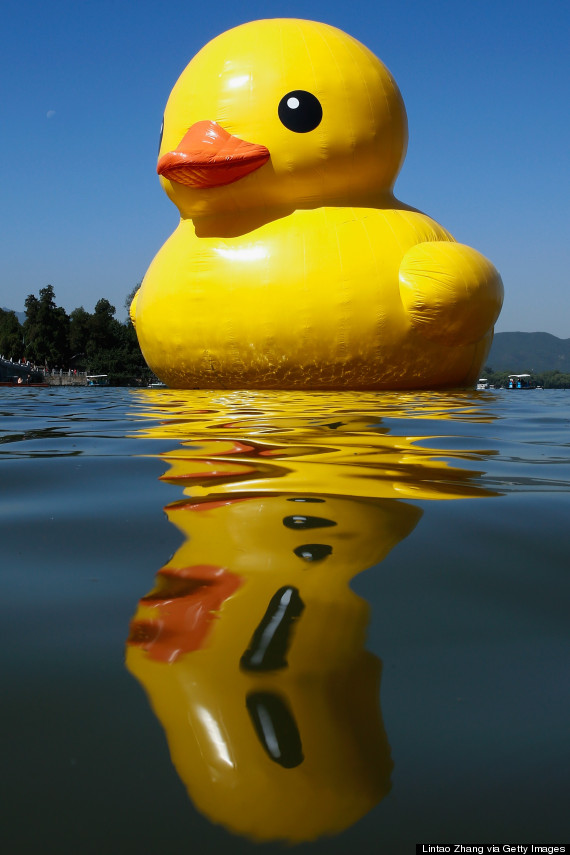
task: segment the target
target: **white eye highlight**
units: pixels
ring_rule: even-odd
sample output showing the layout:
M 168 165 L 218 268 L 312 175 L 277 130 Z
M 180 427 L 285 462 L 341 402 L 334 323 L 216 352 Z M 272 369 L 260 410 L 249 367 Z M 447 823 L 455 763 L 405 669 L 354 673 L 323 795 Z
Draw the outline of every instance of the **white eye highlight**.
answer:
M 296 109 L 299 107 L 300 103 L 299 99 L 295 97 L 289 97 L 287 101 L 287 106 L 291 109 Z

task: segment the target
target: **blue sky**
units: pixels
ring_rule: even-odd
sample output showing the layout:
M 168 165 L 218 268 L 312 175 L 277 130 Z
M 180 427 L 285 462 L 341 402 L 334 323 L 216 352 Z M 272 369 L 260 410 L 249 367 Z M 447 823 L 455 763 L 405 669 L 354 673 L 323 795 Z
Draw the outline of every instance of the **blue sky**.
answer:
M 410 136 L 408 154 L 395 188 L 399 198 L 433 216 L 462 242 L 470 244 L 491 258 L 502 274 L 507 297 L 496 330 L 544 331 L 570 338 L 570 251 L 569 180 L 570 98 L 568 50 L 570 27 L 570 4 L 565 0 L 431 0 L 384 0 L 256 2 L 175 3 L 120 0 L 49 0 L 34 2 L 7 0 L 3 13 L 1 63 L 3 128 L 0 140 L 2 227 L 0 305 L 21 311 L 26 295 L 52 283 L 58 304 L 70 311 L 81 304 L 91 312 L 99 297 L 108 297 L 122 320 L 126 295 L 141 278 L 155 253 L 177 224 L 178 213 L 161 190 L 155 171 L 158 136 L 164 104 L 181 70 L 204 43 L 228 28 L 256 18 L 287 16 L 326 21 L 360 39 L 386 63 L 401 89 L 408 113 Z

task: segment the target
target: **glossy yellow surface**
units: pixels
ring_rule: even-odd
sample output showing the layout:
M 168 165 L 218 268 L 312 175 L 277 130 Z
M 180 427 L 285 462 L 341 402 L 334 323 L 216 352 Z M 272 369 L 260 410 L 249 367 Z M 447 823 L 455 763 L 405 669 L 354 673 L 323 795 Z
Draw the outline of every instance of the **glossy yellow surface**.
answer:
M 397 389 L 472 385 L 478 376 L 492 341 L 492 329 L 502 304 L 502 282 L 494 266 L 476 251 L 456 243 L 449 233 L 429 217 L 398 201 L 391 192 L 406 150 L 407 122 L 402 98 L 390 73 L 367 48 L 340 30 L 324 24 L 293 19 L 255 21 L 226 32 L 205 46 L 189 64 L 173 89 L 166 108 L 160 155 L 175 151 L 191 127 L 210 119 L 235 137 L 268 148 L 270 159 L 258 169 L 224 186 L 194 187 L 161 177 L 164 188 L 181 213 L 180 225 L 153 260 L 130 311 L 149 367 L 168 385 L 177 388 L 234 388 Z M 277 108 L 284 96 L 300 90 L 314 94 L 322 108 L 322 121 L 309 132 L 293 132 L 280 121 Z
M 393 419 L 416 411 L 418 419 L 428 419 L 440 428 L 433 438 L 447 435 L 447 421 L 485 419 L 462 394 L 432 393 L 375 393 L 233 392 L 149 390 L 149 421 L 159 419 L 159 424 L 149 424 L 144 437 L 178 439 L 180 446 L 162 455 L 170 469 L 162 478 L 182 486 L 188 496 L 203 498 L 218 494 L 222 483 L 224 495 L 278 491 L 368 498 L 437 499 L 471 498 L 488 494 L 478 483 L 480 452 L 461 449 L 441 456 L 422 446 L 422 437 L 387 434 L 378 412 L 388 412 Z M 460 465 L 464 462 L 473 467 L 472 472 Z M 455 466 L 446 462 L 452 455 Z M 334 424 L 334 429 L 327 428 L 327 422 Z
M 418 423 L 433 422 L 432 442 L 447 436 L 449 420 L 487 421 L 486 411 L 463 395 L 258 392 L 150 391 L 134 393 L 147 407 L 148 426 L 138 431 L 143 440 L 175 440 L 178 447 L 159 455 L 169 466 L 162 479 L 180 488 L 183 498 L 165 508 L 169 520 L 185 536 L 181 546 L 159 572 L 155 589 L 140 601 L 131 626 L 126 665 L 144 687 L 167 736 L 172 760 L 196 807 L 213 821 L 255 840 L 283 840 L 296 843 L 339 832 L 356 822 L 389 792 L 392 761 L 379 703 L 380 661 L 365 649 L 369 605 L 352 591 L 349 583 L 358 573 L 379 564 L 419 523 L 423 510 L 409 500 L 466 499 L 495 495 L 481 484 L 481 458 L 494 452 L 465 448 L 435 452 L 421 436 L 399 435 L 385 427 L 382 413 L 394 422 L 415 410 Z M 243 667 L 242 659 L 276 592 L 288 587 L 296 590 L 304 608 L 291 624 L 283 664 L 255 671 Z M 264 745 L 251 715 L 252 698 L 270 698 L 287 715 L 298 738 L 296 749 L 283 735 L 283 715 L 272 718 Z M 215 579 L 232 578 L 235 586 L 212 612 L 209 604 Z M 206 632 L 196 635 L 197 622 L 207 621 Z

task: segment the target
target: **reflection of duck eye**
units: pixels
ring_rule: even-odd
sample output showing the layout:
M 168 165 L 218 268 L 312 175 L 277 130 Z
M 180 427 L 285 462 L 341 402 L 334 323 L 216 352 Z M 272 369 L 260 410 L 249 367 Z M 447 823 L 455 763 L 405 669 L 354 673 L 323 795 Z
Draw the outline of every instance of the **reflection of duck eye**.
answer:
M 159 138 L 158 151 L 159 154 L 162 142 L 164 126 L 164 118 L 161 123 Z
M 298 557 L 308 562 L 320 561 L 332 554 L 332 546 L 325 544 L 305 544 L 295 548 L 293 551 Z
M 325 527 L 336 526 L 336 522 L 325 518 L 311 516 L 299 515 L 284 516 L 283 521 L 284 526 L 290 529 L 308 529 Z
M 286 500 L 292 502 L 309 503 L 324 503 L 325 501 L 324 499 L 315 497 L 293 497 Z
M 297 133 L 306 133 L 316 128 L 321 121 L 323 113 L 319 100 L 312 94 L 303 90 L 295 90 L 286 94 L 281 100 L 278 107 L 279 119 L 287 129 Z

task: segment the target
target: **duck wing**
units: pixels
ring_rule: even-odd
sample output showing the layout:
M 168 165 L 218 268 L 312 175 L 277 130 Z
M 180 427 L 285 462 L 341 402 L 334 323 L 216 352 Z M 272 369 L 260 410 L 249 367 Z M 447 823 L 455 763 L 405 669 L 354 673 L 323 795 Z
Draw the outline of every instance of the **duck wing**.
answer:
M 434 241 L 415 244 L 403 257 L 399 271 L 399 281 L 401 298 L 413 326 L 426 338 L 451 346 L 471 344 L 481 339 L 490 331 L 500 312 L 503 300 L 503 285 L 500 275 L 492 263 L 479 252 L 468 246 L 451 241 Z

